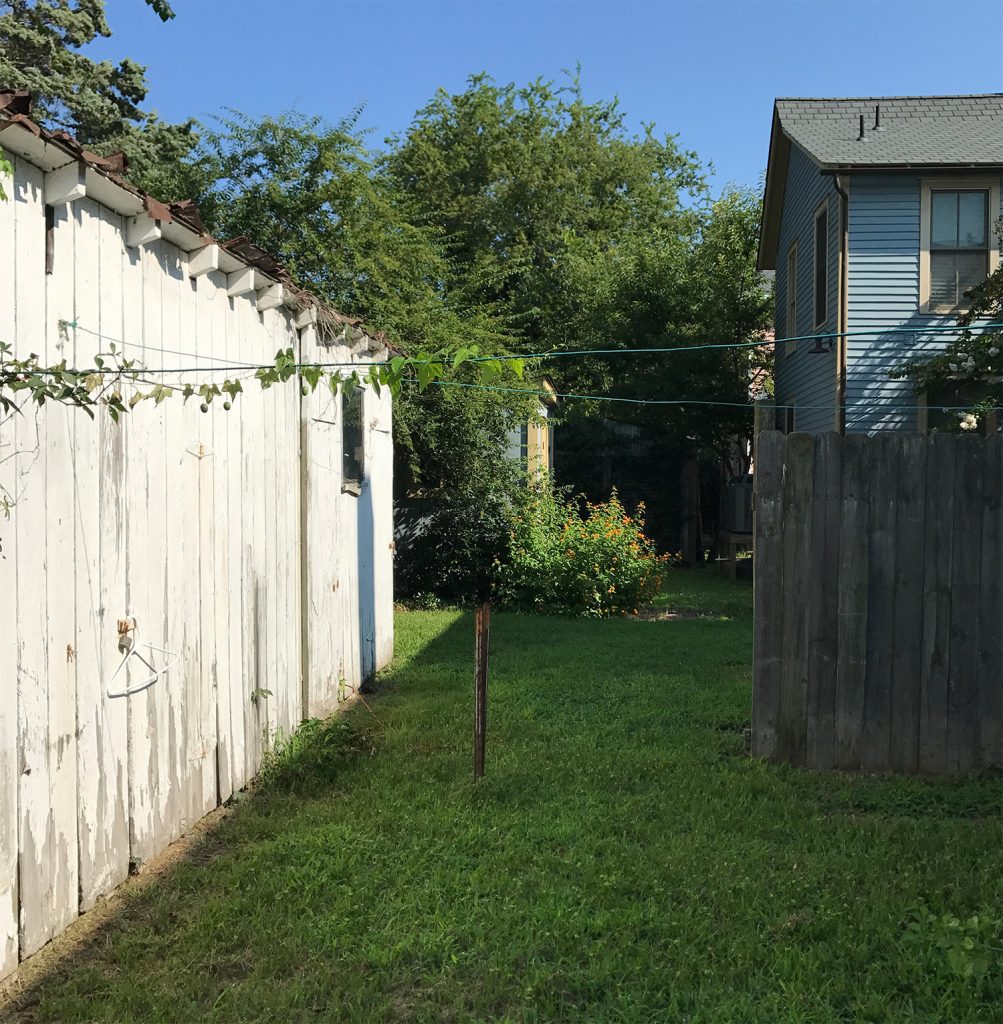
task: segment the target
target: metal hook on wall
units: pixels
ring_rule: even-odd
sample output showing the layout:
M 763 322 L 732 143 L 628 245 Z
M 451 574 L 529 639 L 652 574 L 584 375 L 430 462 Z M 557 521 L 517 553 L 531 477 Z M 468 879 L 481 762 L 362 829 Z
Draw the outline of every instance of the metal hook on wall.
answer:
M 109 680 L 106 689 L 106 695 L 110 698 L 127 697 L 143 691 L 156 683 L 162 675 L 166 675 L 179 659 L 178 655 L 164 648 L 145 642 L 138 641 L 138 627 L 134 619 L 119 620 L 119 649 L 123 654 L 122 660 Z M 112 689 L 115 679 L 119 677 L 128 662 L 134 657 L 149 669 L 151 674 L 136 685 L 116 691 Z M 140 645 L 147 650 L 151 658 L 156 654 L 162 654 L 166 660 L 163 666 L 158 668 L 156 664 L 138 650 Z

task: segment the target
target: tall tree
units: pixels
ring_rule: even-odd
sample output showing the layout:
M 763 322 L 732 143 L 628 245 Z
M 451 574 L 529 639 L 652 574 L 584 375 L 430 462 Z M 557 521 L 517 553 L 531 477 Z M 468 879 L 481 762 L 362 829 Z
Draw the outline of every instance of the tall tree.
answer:
M 600 499 L 618 481 L 631 498 L 652 501 L 650 525 L 664 543 L 675 544 L 679 508 L 679 466 L 703 455 L 716 467 L 722 451 L 752 429 L 747 380 L 753 356 L 743 349 L 607 356 L 606 349 L 679 347 L 709 340 L 730 342 L 756 339 L 769 322 L 768 301 L 754 266 L 758 202 L 751 193 L 733 189 L 711 204 L 697 159 L 670 136 L 657 136 L 652 126 L 632 134 L 616 101 L 587 102 L 577 76 L 560 85 L 540 80 L 524 86 L 498 85 L 482 74 L 460 95 L 439 92 L 392 147 L 384 167 L 426 221 L 440 228 L 449 249 L 452 288 L 500 313 L 527 351 L 586 351 L 586 355 L 543 362 L 563 391 L 692 403 L 656 406 L 569 401 L 563 412 L 557 463 L 564 481 Z M 735 405 L 701 405 L 710 399 Z
M 112 35 L 105 14 L 105 0 L 0 0 L 0 87 L 30 90 L 34 98 L 34 116 L 49 127 L 66 130 L 95 151 L 105 154 L 121 149 L 129 159 L 129 179 L 159 194 L 174 190 L 173 169 L 194 144 L 193 120 L 180 125 L 167 124 L 141 106 L 147 96 L 146 69 L 128 58 L 116 63 L 92 60 L 81 49 L 98 38 Z M 172 9 L 162 0 L 146 0 L 163 21 L 173 17 Z
M 664 547 L 676 547 L 685 502 L 681 480 L 684 466 L 694 460 L 700 463 L 708 529 L 716 527 L 721 461 L 741 463 L 734 455 L 746 451 L 753 425 L 749 396 L 753 375 L 770 367 L 766 348 L 753 343 L 763 340 L 771 323 L 770 294 L 755 266 L 759 200 L 751 190 L 731 188 L 700 213 L 699 227 L 691 238 L 639 236 L 610 252 L 607 260 L 593 268 L 592 302 L 577 330 L 613 354 L 598 354 L 571 362 L 571 387 L 652 404 L 570 402 L 559 447 L 561 475 L 599 500 L 615 484 L 629 503 L 644 499 L 649 507 L 649 528 Z M 642 349 L 638 354 L 616 355 L 623 348 Z M 565 359 L 552 372 L 569 373 Z
M 336 125 L 293 112 L 256 121 L 235 114 L 204 130 L 200 149 L 186 165 L 185 189 L 193 195 L 210 230 L 223 238 L 246 234 L 285 263 L 296 280 L 347 313 L 362 316 L 371 326 L 386 332 L 391 344 L 409 354 L 476 345 L 483 354 L 494 354 L 511 343 L 510 333 L 489 308 L 468 303 L 462 292 L 450 286 L 452 274 L 438 227 L 421 220 L 409 196 L 395 188 L 392 178 L 379 172 L 357 126 L 358 110 Z M 423 395 L 411 387 L 398 400 L 396 425 L 402 483 L 425 487 L 447 486 L 482 475 L 479 467 L 495 461 L 508 429 L 528 403 L 506 394 L 464 390 L 453 385 L 476 383 L 476 371 L 462 367 Z
M 441 91 L 418 113 L 408 131 L 393 143 L 384 167 L 399 190 L 411 198 L 424 222 L 437 226 L 448 243 L 452 284 L 470 303 L 495 309 L 531 347 L 570 340 L 565 327 L 568 309 L 584 299 L 579 284 L 582 270 L 634 232 L 688 233 L 694 220 L 679 200 L 686 195 L 701 196 L 703 187 L 695 155 L 681 151 L 672 137 L 658 138 L 650 127 L 638 136 L 629 133 L 617 101 L 586 102 L 577 75 L 560 86 L 540 79 L 525 86 L 497 85 L 484 74 L 471 77 L 467 91 L 453 96 Z

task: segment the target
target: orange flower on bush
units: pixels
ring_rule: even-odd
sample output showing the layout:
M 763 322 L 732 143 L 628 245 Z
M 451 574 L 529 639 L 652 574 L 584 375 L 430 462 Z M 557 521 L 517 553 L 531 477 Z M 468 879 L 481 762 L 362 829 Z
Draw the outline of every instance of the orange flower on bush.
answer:
M 561 613 L 603 617 L 622 614 L 649 603 L 660 588 L 664 560 L 644 533 L 643 504 L 632 517 L 627 513 L 614 491 L 607 503 L 571 501 L 545 488 L 528 495 L 513 518 L 513 537 L 509 553 L 496 572 L 496 595 L 501 602 L 513 606 Z

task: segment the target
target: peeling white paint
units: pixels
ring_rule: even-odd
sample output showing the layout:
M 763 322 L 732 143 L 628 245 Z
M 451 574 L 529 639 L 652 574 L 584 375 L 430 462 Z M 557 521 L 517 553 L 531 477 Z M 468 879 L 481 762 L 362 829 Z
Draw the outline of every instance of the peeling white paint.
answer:
M 342 493 L 340 403 L 325 386 L 304 397 L 294 380 L 263 392 L 251 380 L 229 414 L 216 399 L 204 415 L 197 401 L 141 404 L 119 424 L 53 405 L 28 416 L 0 418 L 0 485 L 18 496 L 11 519 L 0 524 L 0 978 L 126 877 L 131 859 L 147 861 L 250 779 L 275 736 L 291 734 L 305 716 L 326 715 L 390 657 L 392 646 L 391 403 L 388 395 L 366 394 L 365 483 L 359 496 Z M 215 361 L 269 363 L 279 348 L 294 347 L 304 359 L 369 361 L 371 355 L 318 346 L 313 325 L 297 329 L 294 315 L 281 306 L 258 313 L 253 294 L 228 296 L 226 273 L 212 268 L 190 278 L 187 256 L 161 237 L 137 249 L 126 247 L 124 218 L 85 195 L 57 211 L 53 274 L 45 275 L 43 171 L 18 158 L 11 202 L 0 204 L 0 264 L 14 269 L 0 278 L 0 338 L 50 361 L 89 365 L 112 342 L 150 368 L 197 364 L 209 380 Z M 179 655 L 178 664 L 152 687 L 127 699 L 107 699 L 105 683 L 119 662 L 117 620 L 135 617 L 140 637 Z M 59 329 L 59 320 L 75 321 L 92 333 Z

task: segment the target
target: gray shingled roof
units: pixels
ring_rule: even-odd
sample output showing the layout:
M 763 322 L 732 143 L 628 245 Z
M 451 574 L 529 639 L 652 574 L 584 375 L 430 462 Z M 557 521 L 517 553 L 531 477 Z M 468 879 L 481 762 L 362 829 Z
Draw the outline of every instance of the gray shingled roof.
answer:
M 1003 165 L 1003 93 L 981 95 L 930 97 L 870 97 L 850 99 L 777 99 L 776 108 L 784 133 L 826 167 L 901 165 Z M 865 115 L 865 141 L 858 141 L 860 114 Z M 880 105 L 881 131 L 873 130 L 876 105 Z

